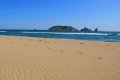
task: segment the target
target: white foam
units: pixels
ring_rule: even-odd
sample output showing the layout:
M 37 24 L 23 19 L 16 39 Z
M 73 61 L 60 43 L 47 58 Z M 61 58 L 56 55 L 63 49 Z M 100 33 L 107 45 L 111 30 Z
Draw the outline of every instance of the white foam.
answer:
M 71 33 L 59 32 L 21 32 L 24 33 L 29 33 L 27 34 L 31 33 L 36 34 L 37 33 L 50 34 L 62 34 L 75 35 L 107 35 L 109 34 L 99 33 Z
M 21 32 L 24 33 L 29 33 L 27 34 L 32 33 L 42 33 L 40 32 Z

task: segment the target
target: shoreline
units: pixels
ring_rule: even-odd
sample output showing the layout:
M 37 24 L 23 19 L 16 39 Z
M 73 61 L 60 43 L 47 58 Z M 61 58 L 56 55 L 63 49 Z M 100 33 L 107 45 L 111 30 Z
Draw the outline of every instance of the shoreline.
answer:
M 9 35 L 14 36 L 24 36 L 28 37 L 26 36 L 33 37 L 41 37 L 45 38 L 43 37 L 48 38 L 52 38 L 57 39 L 55 38 L 62 39 L 68 39 L 79 40 L 83 40 L 96 41 L 101 42 L 99 41 L 104 42 L 120 42 L 119 36 L 120 34 L 120 32 L 98 32 L 94 33 L 88 32 L 84 33 L 86 32 L 67 32 L 65 31 L 57 32 L 46 30 L 48 31 L 41 31 L 43 30 L 39 31 L 35 31 L 31 30 L 30 32 L 30 30 L 24 31 L 25 30 L 19 31 L 13 31 L 11 30 L 6 32 L 2 32 L 0 33 L 1 35 L 5 35 L 8 36 L 6 35 L 11 36 Z
M 78 41 L 83 41 L 90 42 L 94 42 L 103 43 L 101 42 L 105 43 L 103 42 L 108 43 L 120 43 L 120 42 L 115 41 L 117 42 L 113 41 L 103 41 L 91 40 L 85 40 L 75 39 L 71 39 L 59 38 L 47 38 L 37 37 L 25 36 L 17 36 L 11 35 L 13 36 L 9 35 L 0 35 L 0 37 L 17 37 L 30 38 L 43 39 L 49 39 L 53 40 L 51 39 L 56 40 L 65 40 Z

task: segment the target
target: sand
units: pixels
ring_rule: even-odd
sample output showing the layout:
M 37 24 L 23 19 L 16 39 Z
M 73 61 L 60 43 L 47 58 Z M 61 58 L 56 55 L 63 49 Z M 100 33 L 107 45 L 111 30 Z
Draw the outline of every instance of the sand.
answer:
M 0 80 L 120 80 L 120 43 L 108 42 L 100 42 L 90 41 L 72 40 L 56 39 L 38 38 L 22 37 L 4 36 L 0 36 Z

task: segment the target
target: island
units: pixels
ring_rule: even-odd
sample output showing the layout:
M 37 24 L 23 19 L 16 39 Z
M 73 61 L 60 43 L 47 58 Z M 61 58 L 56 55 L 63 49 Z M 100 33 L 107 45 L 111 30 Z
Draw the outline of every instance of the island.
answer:
M 94 32 L 98 32 L 98 28 L 97 27 L 94 31 Z
M 80 30 L 82 32 L 92 32 L 92 30 L 86 27 Z
M 50 27 L 49 30 L 62 31 L 79 31 L 79 30 L 71 26 L 52 26 L 54 27 Z
M 77 29 L 71 26 L 64 26 L 58 25 L 60 26 L 53 26 L 49 28 L 49 30 L 58 31 L 73 31 L 86 32 L 98 32 L 98 28 L 95 28 L 95 30 L 92 30 L 86 27 L 85 27 L 80 30 Z

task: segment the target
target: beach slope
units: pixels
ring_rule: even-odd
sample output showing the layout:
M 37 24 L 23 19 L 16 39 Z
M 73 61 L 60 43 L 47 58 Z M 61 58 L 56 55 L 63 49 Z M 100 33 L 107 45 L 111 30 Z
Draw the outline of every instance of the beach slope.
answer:
M 108 42 L 100 42 L 90 41 L 72 40 L 57 39 L 39 38 L 22 37 L 4 36 L 0 36 L 0 80 L 120 80 L 120 43 Z

